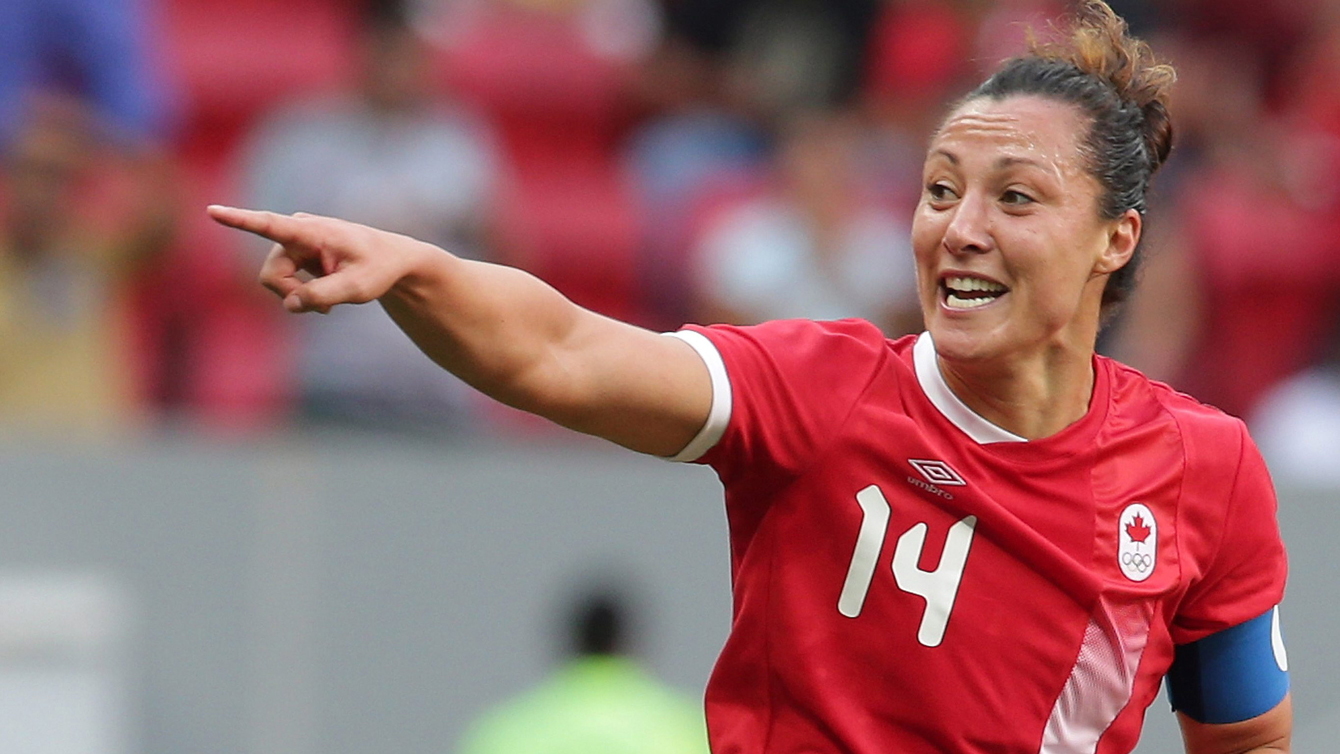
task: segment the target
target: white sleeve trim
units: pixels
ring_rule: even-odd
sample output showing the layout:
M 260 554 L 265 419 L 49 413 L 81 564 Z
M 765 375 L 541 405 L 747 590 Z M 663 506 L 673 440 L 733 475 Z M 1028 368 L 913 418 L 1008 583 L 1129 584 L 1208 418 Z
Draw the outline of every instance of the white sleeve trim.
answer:
M 730 382 L 724 362 L 718 350 L 710 339 L 698 332 L 689 329 L 663 334 L 682 340 L 692 347 L 702 359 L 708 369 L 712 390 L 712 400 L 707 420 L 693 439 L 677 454 L 666 459 L 677 462 L 689 462 L 697 460 L 716 445 L 723 436 L 729 423 L 732 410 L 732 395 Z

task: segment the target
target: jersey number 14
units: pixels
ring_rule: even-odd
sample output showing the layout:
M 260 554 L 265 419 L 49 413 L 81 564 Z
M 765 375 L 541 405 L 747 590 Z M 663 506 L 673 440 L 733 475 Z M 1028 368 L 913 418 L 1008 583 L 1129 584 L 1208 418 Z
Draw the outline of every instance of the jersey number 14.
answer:
M 939 565 L 932 571 L 922 570 L 918 564 L 924 547 L 928 526 L 923 522 L 917 523 L 899 537 L 893 556 L 892 568 L 897 586 L 904 591 L 922 597 L 926 603 L 917 637 L 924 646 L 936 648 L 942 641 L 955 600 L 974 534 L 976 516 L 968 516 L 954 524 L 948 532 Z M 854 552 L 838 603 L 839 613 L 854 619 L 861 613 L 887 533 L 891 507 L 877 485 L 871 485 L 857 493 L 856 499 L 862 511 L 862 519 Z

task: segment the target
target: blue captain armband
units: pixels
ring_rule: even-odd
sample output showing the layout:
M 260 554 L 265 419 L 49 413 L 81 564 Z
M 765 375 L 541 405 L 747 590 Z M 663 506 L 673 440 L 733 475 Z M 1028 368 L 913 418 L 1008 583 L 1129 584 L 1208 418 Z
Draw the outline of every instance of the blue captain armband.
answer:
M 1289 689 L 1288 665 L 1279 625 L 1278 606 L 1261 616 L 1176 648 L 1173 662 L 1166 677 L 1168 693 L 1172 708 L 1201 723 L 1218 724 L 1241 722 L 1268 712 L 1283 700 Z

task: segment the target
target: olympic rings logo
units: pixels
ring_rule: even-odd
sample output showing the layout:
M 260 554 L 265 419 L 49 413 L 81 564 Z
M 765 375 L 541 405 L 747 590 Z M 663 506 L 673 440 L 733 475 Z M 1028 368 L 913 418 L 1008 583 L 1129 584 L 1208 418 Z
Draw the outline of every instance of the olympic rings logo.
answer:
M 1149 554 L 1126 552 L 1121 554 L 1121 561 L 1124 566 L 1135 569 L 1138 572 L 1143 573 L 1149 569 L 1153 563 L 1153 556 Z

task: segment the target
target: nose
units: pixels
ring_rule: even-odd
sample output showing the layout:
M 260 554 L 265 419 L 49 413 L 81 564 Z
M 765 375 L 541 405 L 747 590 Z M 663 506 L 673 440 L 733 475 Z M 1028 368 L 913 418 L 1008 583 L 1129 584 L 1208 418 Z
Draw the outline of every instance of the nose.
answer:
M 984 253 L 991 250 L 994 244 L 989 227 L 988 203 L 981 196 L 970 193 L 955 205 L 951 210 L 953 214 L 944 234 L 943 242 L 946 249 L 955 256 Z

